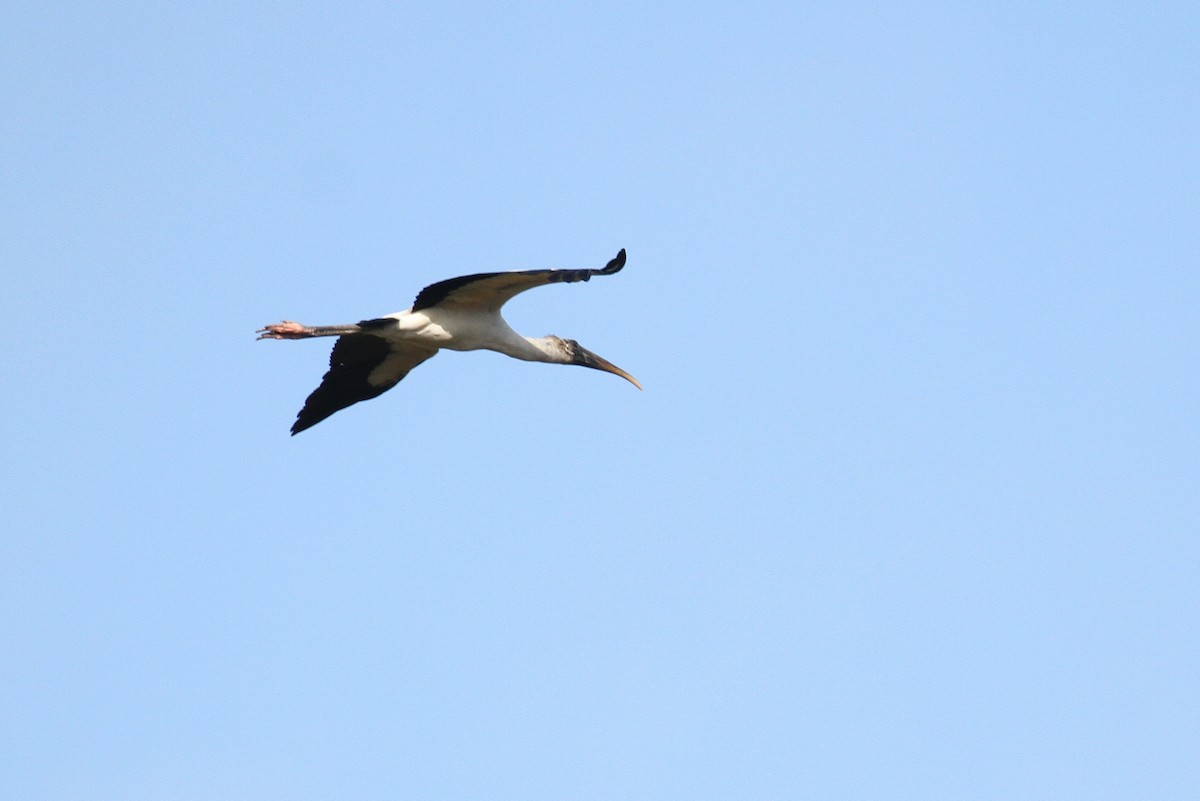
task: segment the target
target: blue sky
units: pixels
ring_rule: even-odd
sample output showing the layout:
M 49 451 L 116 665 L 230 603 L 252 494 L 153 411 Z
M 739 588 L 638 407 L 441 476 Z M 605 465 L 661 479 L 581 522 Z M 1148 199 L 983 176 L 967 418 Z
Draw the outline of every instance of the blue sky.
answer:
M 9 11 L 0 42 L 4 361 L 0 563 L 0 796 L 25 799 L 1194 799 L 1200 791 L 1200 442 L 1199 13 L 1194 3 L 830 4 L 363 4 L 31 4 Z M 284 318 L 335 324 L 400 310 L 429 282 L 481 270 L 601 266 L 622 246 L 630 257 L 621 275 L 523 294 L 505 312 L 520 332 L 571 336 L 641 379 L 645 393 L 599 372 L 521 363 L 490 353 L 446 354 L 418 368 L 399 388 L 291 438 L 287 427 L 325 368 L 329 342 L 254 342 L 255 328 Z

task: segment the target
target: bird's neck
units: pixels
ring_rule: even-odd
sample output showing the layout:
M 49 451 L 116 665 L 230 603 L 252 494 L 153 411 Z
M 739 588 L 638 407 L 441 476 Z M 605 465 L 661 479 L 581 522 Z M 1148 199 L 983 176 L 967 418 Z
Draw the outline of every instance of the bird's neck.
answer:
M 554 336 L 547 336 L 538 338 L 522 337 L 531 347 L 524 355 L 517 357 L 532 361 L 560 364 L 568 364 L 572 361 L 564 342 L 561 338 Z

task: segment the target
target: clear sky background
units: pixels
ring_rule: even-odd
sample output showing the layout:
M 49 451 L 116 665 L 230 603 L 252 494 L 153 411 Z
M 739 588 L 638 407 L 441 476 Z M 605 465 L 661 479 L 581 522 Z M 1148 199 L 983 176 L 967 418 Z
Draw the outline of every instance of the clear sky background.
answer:
M 0 797 L 25 800 L 236 799 L 1196 799 L 1200 791 L 1200 8 L 1194 3 L 955 3 L 295 3 L 19 3 L 0 30 L 3 364 L 0 466 Z M 624 246 L 630 257 L 621 275 L 526 293 L 505 310 L 518 331 L 572 337 L 639 377 L 646 391 L 596 371 L 521 363 L 490 353 L 442 354 L 388 393 L 291 438 L 287 427 L 326 367 L 330 342 L 255 342 L 255 328 L 282 319 L 339 324 L 404 309 L 426 283 L 479 270 L 601 266 Z

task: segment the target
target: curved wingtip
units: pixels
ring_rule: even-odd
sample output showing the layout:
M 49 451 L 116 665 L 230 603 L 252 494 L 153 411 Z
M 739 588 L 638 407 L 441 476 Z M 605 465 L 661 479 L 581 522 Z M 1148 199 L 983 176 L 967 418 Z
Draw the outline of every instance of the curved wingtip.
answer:
M 607 265 L 599 271 L 600 274 L 609 275 L 617 272 L 621 270 L 625 264 L 626 260 L 626 252 L 623 247 L 618 253 L 615 258 L 609 261 Z

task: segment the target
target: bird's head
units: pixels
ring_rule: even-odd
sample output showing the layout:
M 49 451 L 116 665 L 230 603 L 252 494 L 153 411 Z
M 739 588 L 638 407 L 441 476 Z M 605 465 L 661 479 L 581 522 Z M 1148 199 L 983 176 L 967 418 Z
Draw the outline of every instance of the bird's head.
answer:
M 605 371 L 624 378 L 640 390 L 642 386 L 633 376 L 610 362 L 583 347 L 576 340 L 566 340 L 552 336 L 547 339 L 555 340 L 566 356 L 568 363 Z

